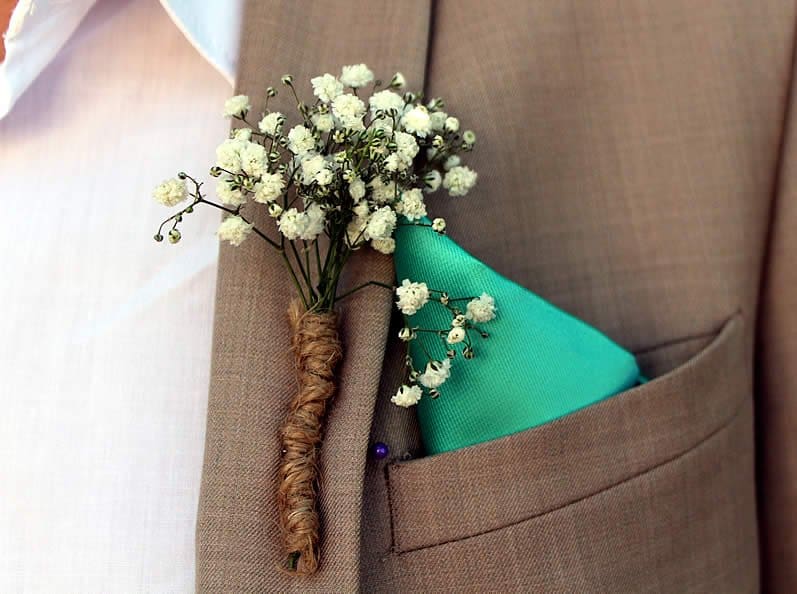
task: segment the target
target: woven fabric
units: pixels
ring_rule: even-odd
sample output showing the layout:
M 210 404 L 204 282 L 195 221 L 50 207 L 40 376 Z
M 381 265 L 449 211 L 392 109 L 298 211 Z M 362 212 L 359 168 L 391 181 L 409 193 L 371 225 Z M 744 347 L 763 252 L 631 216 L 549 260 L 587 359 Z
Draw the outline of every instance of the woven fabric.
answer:
M 482 327 L 490 336 L 484 339 L 475 331 L 469 331 L 477 358 L 468 362 L 460 355 L 452 361 L 452 375 L 441 388 L 443 395 L 435 400 L 422 397 L 417 412 L 426 454 L 436 454 L 487 441 L 543 424 L 630 388 L 639 381 L 639 369 L 633 356 L 595 329 L 562 311 L 521 286 L 502 276 L 466 252 L 448 237 L 440 236 L 423 226 L 405 225 L 399 227 L 396 237 L 395 269 L 398 278 L 425 282 L 430 287 L 449 292 L 452 298 L 478 296 L 483 291 L 497 299 L 499 311 L 496 318 Z M 436 333 L 420 332 L 410 347 L 416 369 L 423 370 L 430 355 L 445 360 L 448 346 Z M 452 315 L 439 304 L 430 303 L 410 318 L 411 325 L 429 329 L 449 329 Z M 455 302 L 464 312 L 467 301 Z

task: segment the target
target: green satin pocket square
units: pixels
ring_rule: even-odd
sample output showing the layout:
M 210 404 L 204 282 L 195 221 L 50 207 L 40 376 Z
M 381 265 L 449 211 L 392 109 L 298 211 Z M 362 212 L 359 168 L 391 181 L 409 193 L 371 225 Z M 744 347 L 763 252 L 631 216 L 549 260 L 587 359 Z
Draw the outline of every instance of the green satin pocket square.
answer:
M 427 454 L 436 454 L 491 440 L 546 423 L 630 388 L 642 380 L 636 360 L 632 355 L 594 328 L 555 307 L 527 289 L 509 280 L 472 256 L 447 237 L 436 234 L 427 227 L 403 225 L 397 229 L 395 259 L 397 278 L 425 282 L 429 287 L 446 291 L 453 296 L 478 296 L 484 291 L 496 298 L 497 318 L 489 323 L 489 337 L 475 342 L 476 358 L 467 362 L 459 355 L 453 360 L 451 378 L 443 385 L 439 399 L 421 398 L 417 408 L 421 433 Z M 416 367 L 423 367 L 428 359 L 423 349 L 436 358 L 445 359 L 445 347 L 436 335 L 428 334 L 410 342 L 410 354 Z M 414 325 L 433 328 L 450 326 L 450 316 L 444 308 L 424 307 L 411 318 Z

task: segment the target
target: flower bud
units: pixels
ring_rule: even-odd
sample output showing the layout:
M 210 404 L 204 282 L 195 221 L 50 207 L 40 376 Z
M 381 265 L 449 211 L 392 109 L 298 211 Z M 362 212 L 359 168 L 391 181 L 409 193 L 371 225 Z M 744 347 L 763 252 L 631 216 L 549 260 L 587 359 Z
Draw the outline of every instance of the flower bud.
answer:
M 461 314 L 457 314 L 453 319 L 452 322 L 452 326 L 455 327 L 461 327 L 465 326 L 466 322 L 467 321 L 465 316 Z
M 472 360 L 475 356 L 475 354 L 472 348 L 468 346 L 463 349 L 463 354 L 464 358 L 468 360 Z
M 209 173 L 211 177 L 220 177 L 222 173 L 222 169 L 217 166 L 213 166 L 212 168 L 211 166 Z
M 287 74 L 282 76 L 281 80 L 282 84 L 286 85 L 287 86 L 291 86 L 293 81 L 293 76 L 289 74 Z
M 441 292 L 440 300 L 441 304 L 446 305 L 448 305 L 450 298 L 448 294 L 449 293 L 444 292 L 442 294 Z
M 442 136 L 438 135 L 435 135 L 433 139 L 432 144 L 434 147 L 439 148 L 443 146 L 445 142 Z
M 280 205 L 275 202 L 271 202 L 268 207 L 268 212 L 271 217 L 275 218 L 279 217 L 282 213 L 283 209 Z
M 450 330 L 447 336 L 446 341 L 450 344 L 456 344 L 465 341 L 466 333 L 463 327 L 455 327 Z
M 179 242 L 181 238 L 181 234 L 177 229 L 173 229 L 169 231 L 168 238 L 170 243 L 175 244 Z
M 446 221 L 442 218 L 435 218 L 432 223 L 432 229 L 439 234 L 444 234 L 446 229 Z
M 277 89 L 273 87 L 269 86 L 267 89 L 267 97 L 275 97 L 278 93 Z
M 398 336 L 401 341 L 407 342 L 414 339 L 416 336 L 415 332 L 411 329 L 407 327 L 403 327 L 400 331 Z
M 476 134 L 471 130 L 466 130 L 463 134 L 463 139 L 464 143 L 468 145 L 472 145 L 475 144 L 476 140 Z
M 390 84 L 390 88 L 400 89 L 406 87 L 406 80 L 404 76 L 401 72 L 397 72 L 392 78 Z
M 459 120 L 455 117 L 448 117 L 445 121 L 444 126 L 447 131 L 452 132 L 456 132 L 459 130 L 460 124 Z
M 157 242 L 162 242 L 164 238 L 163 237 L 161 234 L 155 234 L 153 237 L 153 239 Z

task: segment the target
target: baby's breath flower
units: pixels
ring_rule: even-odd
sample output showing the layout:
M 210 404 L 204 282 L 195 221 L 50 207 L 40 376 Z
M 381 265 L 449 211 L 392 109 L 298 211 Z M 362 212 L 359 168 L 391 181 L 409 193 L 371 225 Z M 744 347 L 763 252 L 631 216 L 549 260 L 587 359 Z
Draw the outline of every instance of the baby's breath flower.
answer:
M 408 279 L 404 279 L 399 287 L 396 288 L 396 294 L 398 298 L 396 302 L 399 310 L 406 315 L 413 315 L 425 305 L 429 299 L 429 291 L 427 285 L 422 282 L 412 282 Z
M 224 117 L 244 117 L 251 108 L 249 97 L 246 95 L 236 95 L 226 100 L 224 104 L 223 113 Z
M 454 117 L 448 117 L 445 121 L 444 126 L 445 130 L 451 132 L 458 132 L 460 125 L 458 118 Z
M 232 137 L 238 140 L 247 141 L 251 140 L 252 130 L 249 128 L 238 128 L 232 132 Z
M 448 190 L 450 196 L 464 196 L 473 188 L 477 180 L 477 173 L 466 166 L 457 166 L 450 169 L 443 178 L 443 187 Z
M 432 130 L 439 131 L 444 130 L 446 120 L 448 116 L 447 112 L 441 111 L 435 111 L 430 114 L 430 121 Z
M 463 142 L 467 145 L 474 145 L 476 141 L 476 134 L 471 130 L 466 130 L 463 134 Z
M 311 131 L 302 125 L 297 125 L 290 130 L 288 134 L 289 148 L 292 152 L 298 156 L 300 156 L 314 150 L 316 146 L 316 140 Z
M 433 192 L 437 190 L 441 185 L 442 177 L 439 171 L 435 170 L 431 170 L 425 175 L 423 179 L 425 187 L 425 191 L 429 192 Z
M 416 106 L 402 116 L 402 124 L 405 130 L 420 137 L 425 137 L 431 130 L 431 120 L 427 109 L 423 106 Z
M 342 83 L 337 78 L 328 73 L 311 79 L 311 83 L 314 95 L 319 98 L 322 102 L 328 103 L 343 93 L 344 87 Z
M 358 97 L 350 94 L 344 94 L 335 98 L 332 103 L 332 111 L 334 115 L 338 120 L 343 128 L 350 130 L 361 130 L 364 128 L 362 120 L 366 110 L 365 105 Z
M 253 177 L 261 176 L 266 171 L 266 150 L 262 145 L 244 140 L 240 151 L 241 167 L 244 172 Z
M 467 319 L 463 314 L 457 314 L 452 320 L 452 324 L 451 322 L 452 327 L 462 327 L 466 325 Z
M 377 251 L 381 253 L 389 255 L 395 252 L 396 244 L 395 239 L 391 238 L 381 239 L 375 239 L 371 240 L 371 247 Z
M 331 180 L 331 172 L 327 167 L 327 163 L 323 156 L 317 154 L 301 160 L 301 180 L 303 184 L 308 185 L 315 182 L 322 186 L 328 184 Z
M 326 133 L 332 130 L 334 126 L 334 120 L 331 114 L 327 113 L 317 113 L 312 116 L 311 120 L 316 128 L 319 132 Z
M 273 218 L 277 218 L 281 215 L 283 211 L 283 207 L 275 202 L 273 202 L 268 205 L 268 211 L 269 215 Z
M 400 200 L 396 205 L 395 209 L 397 213 L 402 215 L 411 222 L 425 217 L 427 213 L 421 190 L 416 188 L 402 192 Z
M 292 241 L 300 238 L 304 231 L 307 225 L 307 216 L 304 212 L 300 212 L 295 208 L 290 208 L 282 213 L 278 221 L 278 227 L 281 234 L 287 239 Z
M 311 241 L 317 238 L 317 236 L 323 232 L 326 220 L 326 214 L 324 209 L 320 204 L 314 203 L 308 206 L 305 211 L 306 219 L 306 224 L 300 236 L 304 240 Z
M 494 298 L 486 293 L 482 293 L 481 296 L 472 300 L 467 304 L 466 311 L 466 318 L 477 323 L 483 323 L 493 320 L 496 316 L 496 310 Z
M 455 327 L 450 330 L 446 339 L 448 344 L 455 344 L 463 342 L 465 338 L 466 334 L 465 329 L 461 327 Z
M 352 198 L 355 202 L 359 201 L 364 197 L 366 193 L 366 189 L 365 184 L 358 176 L 349 183 L 349 193 Z
M 422 389 L 416 385 L 408 386 L 410 385 L 402 385 L 391 399 L 391 403 L 404 407 L 409 407 L 418 403 L 422 396 Z
M 378 110 L 387 113 L 391 110 L 396 110 L 397 112 L 401 112 L 405 105 L 403 97 L 396 93 L 390 90 L 383 90 L 372 95 L 369 99 L 370 111 L 375 114 Z
M 406 80 L 404 76 L 401 72 L 397 72 L 391 80 L 390 85 L 393 88 L 403 89 L 406 85 Z
M 277 199 L 283 192 L 286 184 L 284 178 L 278 174 L 272 174 L 264 173 L 260 181 L 255 184 L 254 189 L 254 201 L 260 203 L 270 203 Z
M 238 186 L 234 186 L 234 183 L 232 179 L 228 177 L 219 178 L 216 189 L 217 195 L 222 203 L 226 205 L 235 207 L 244 204 L 246 201 L 246 197 L 243 191 Z
M 450 155 L 446 160 L 443 167 L 447 171 L 451 169 L 460 165 L 461 161 L 460 157 L 456 155 Z
M 187 197 L 187 190 L 185 181 L 177 178 L 171 178 L 158 185 L 153 192 L 153 196 L 156 201 L 163 205 L 171 208 L 184 201 Z
M 279 112 L 272 112 L 263 116 L 263 117 L 258 124 L 259 131 L 272 137 L 277 135 L 283 124 L 285 119 L 283 114 Z
M 221 240 L 225 240 L 234 246 L 239 246 L 247 237 L 251 231 L 254 225 L 250 223 L 246 223 L 240 216 L 231 216 L 224 219 L 217 231 L 217 235 Z
M 363 63 L 355 65 L 343 66 L 340 81 L 345 85 L 354 88 L 362 87 L 368 84 L 374 80 L 374 73 Z
M 442 361 L 432 361 L 428 362 L 424 373 L 418 376 L 418 381 L 427 388 L 434 389 L 439 388 L 450 376 L 451 362 L 448 358 Z
M 388 206 L 383 206 L 375 210 L 369 218 L 365 230 L 365 239 L 378 240 L 387 239 L 391 237 L 397 222 L 396 212 Z
M 377 176 L 370 183 L 372 190 L 372 198 L 376 204 L 385 204 L 394 201 L 396 197 L 396 186 L 395 182 L 391 182 L 385 183 L 381 178 Z
M 175 229 L 171 229 L 173 230 L 170 230 L 168 235 L 169 241 L 170 243 L 175 244 L 179 242 L 181 238 L 181 234 L 179 230 Z
M 432 230 L 440 234 L 444 234 L 446 227 L 446 221 L 442 218 L 435 218 L 432 222 Z
M 220 168 L 225 170 L 233 174 L 239 173 L 242 168 L 241 149 L 243 145 L 243 141 L 232 138 L 224 141 L 216 148 L 216 165 Z

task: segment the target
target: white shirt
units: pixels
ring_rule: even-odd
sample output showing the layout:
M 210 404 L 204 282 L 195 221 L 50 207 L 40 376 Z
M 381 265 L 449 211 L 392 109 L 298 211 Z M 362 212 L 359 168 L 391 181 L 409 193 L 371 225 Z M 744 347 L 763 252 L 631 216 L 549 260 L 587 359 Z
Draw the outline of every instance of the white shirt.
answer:
M 166 12 L 155 0 L 49 1 L 35 1 L 18 5 L 2 78 L 7 104 L 18 100 L 0 123 L 0 198 L 4 207 L 0 225 L 0 441 L 0 593 L 177 593 L 193 591 L 195 518 L 202 464 L 214 297 L 217 212 L 198 211 L 185 220 L 181 244 L 155 243 L 151 237 L 169 212 L 150 198 L 153 185 L 183 169 L 203 176 L 230 124 L 221 117 L 222 101 L 231 94 L 231 84 L 198 53 L 174 25 L 167 12 L 227 79 L 233 78 L 239 17 L 230 3 L 168 2 Z

